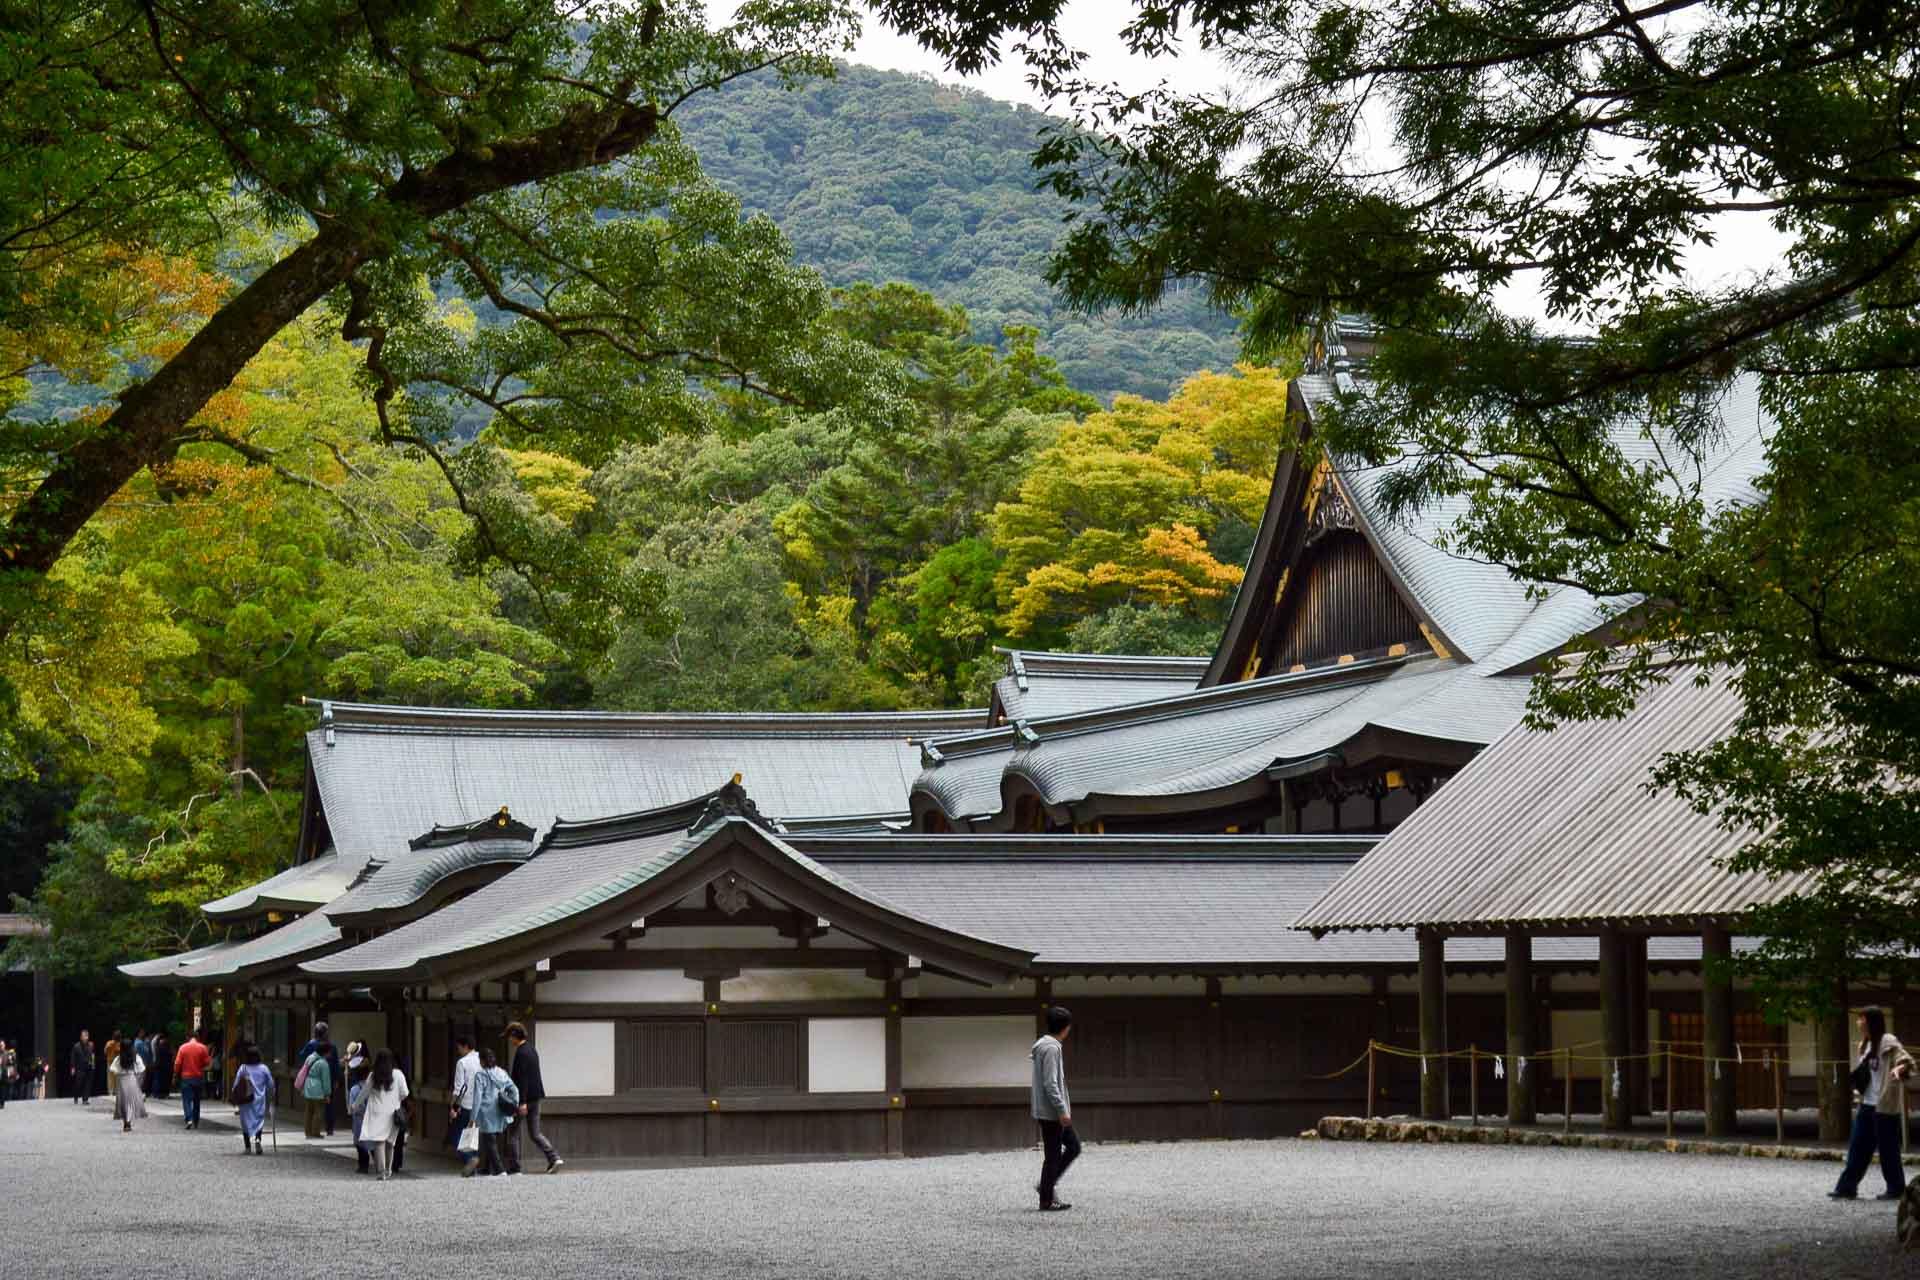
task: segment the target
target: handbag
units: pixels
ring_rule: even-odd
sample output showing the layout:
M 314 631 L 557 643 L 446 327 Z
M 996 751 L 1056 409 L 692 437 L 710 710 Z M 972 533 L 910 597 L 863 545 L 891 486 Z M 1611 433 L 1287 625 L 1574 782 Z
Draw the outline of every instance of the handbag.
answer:
M 457 1151 L 463 1154 L 478 1153 L 480 1145 L 480 1134 L 477 1124 L 470 1122 L 462 1131 L 456 1147 Z
M 319 1055 L 315 1053 L 310 1055 L 302 1064 L 297 1073 L 293 1082 L 293 1090 L 297 1093 L 303 1092 L 305 1087 L 311 1065 Z
M 1850 1082 L 1853 1089 L 1858 1092 L 1864 1093 L 1869 1086 L 1871 1079 L 1871 1070 L 1868 1061 L 1862 1061 L 1853 1070 L 1850 1077 Z

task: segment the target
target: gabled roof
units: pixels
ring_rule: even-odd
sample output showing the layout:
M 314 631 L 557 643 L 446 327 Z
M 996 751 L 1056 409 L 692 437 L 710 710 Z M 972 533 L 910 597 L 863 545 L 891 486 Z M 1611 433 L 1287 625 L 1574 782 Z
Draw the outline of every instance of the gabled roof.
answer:
M 333 853 L 325 853 L 225 897 L 203 904 L 200 910 L 212 920 L 222 923 L 236 922 L 263 915 L 270 911 L 306 912 L 338 896 L 359 873 L 361 862 L 347 863 Z
M 338 854 L 337 884 L 317 902 L 330 901 L 373 859 L 390 859 L 422 832 L 506 805 L 516 818 L 541 825 L 561 813 L 605 814 L 652 809 L 706 789 L 714 778 L 744 773 L 775 816 L 805 818 L 904 811 L 918 759 L 912 739 L 978 726 L 982 711 L 897 713 L 673 715 L 437 709 L 322 702 L 319 726 L 308 734 L 310 829 L 324 819 L 326 838 Z
M 751 891 L 834 921 L 835 927 L 878 946 L 917 955 L 929 966 L 972 979 L 999 981 L 1023 970 L 1032 954 L 953 930 L 902 910 L 805 857 L 768 828 L 737 782 L 692 802 L 610 819 L 556 823 L 533 858 L 493 883 L 422 919 L 301 967 L 309 976 L 335 982 L 427 982 L 447 986 L 530 968 L 538 959 L 593 939 L 641 916 L 662 910 L 724 876 L 735 876 Z
M 1755 905 L 1779 900 L 1804 886 L 1802 880 L 1730 873 L 1720 863 L 1755 837 L 1749 829 L 1727 829 L 1715 815 L 1701 815 L 1672 793 L 1648 791 L 1652 769 L 1667 752 L 1703 748 L 1728 733 L 1740 712 L 1738 695 L 1722 672 L 1704 686 L 1696 685 L 1694 668 L 1676 668 L 1669 684 L 1649 690 L 1625 719 L 1568 723 L 1545 732 L 1517 726 L 1441 789 L 1295 921 L 1298 929 L 1321 931 L 1431 926 L 1450 930 L 1587 929 L 1604 924 L 1697 926 L 1704 921 L 1733 922 Z
M 928 919 L 1034 951 L 1034 973 L 1230 974 L 1376 970 L 1383 967 L 1411 970 L 1417 965 L 1418 944 L 1412 931 L 1335 935 L 1317 940 L 1288 927 L 1290 919 L 1356 865 L 1381 836 L 1064 835 L 1035 836 L 805 837 L 789 841 L 810 859 Z M 1595 938 L 1536 939 L 1534 953 L 1541 964 L 1593 965 L 1599 953 Z M 1462 937 L 1447 941 L 1448 962 L 1498 965 L 1504 962 L 1503 939 Z M 1653 939 L 1649 958 L 1667 962 L 1698 960 L 1699 939 Z
M 177 964 L 162 980 L 195 985 L 223 985 L 237 983 L 289 969 L 300 961 L 340 945 L 343 935 L 328 919 L 323 908 L 251 938 L 172 958 Z M 159 959 L 138 963 L 158 966 Z M 155 980 L 150 973 L 146 980 Z
M 1062 818 L 1084 821 L 1106 815 L 1215 808 L 1269 792 L 1275 779 L 1396 752 L 1451 764 L 1462 763 L 1472 749 L 1496 738 L 1520 715 L 1528 691 L 1525 678 L 1487 679 L 1463 663 L 1402 655 L 1336 665 L 1215 687 L 1153 702 L 1037 721 L 924 745 L 928 766 L 915 785 L 916 802 L 962 822 L 1010 821 L 1012 796 L 1024 787 Z
M 1166 697 L 1193 690 L 1208 666 L 1208 658 L 1064 653 L 996 648 L 1006 659 L 1007 674 L 995 683 L 989 718 L 991 724 L 1055 716 Z
M 1406 464 L 1398 461 L 1376 469 L 1350 459 L 1332 458 L 1330 480 L 1353 512 L 1355 523 L 1405 600 L 1449 652 L 1496 674 L 1518 668 L 1593 630 L 1632 602 L 1624 599 L 1602 600 L 1570 586 L 1534 591 L 1503 568 L 1442 549 L 1442 536 L 1465 512 L 1465 499 L 1444 499 L 1401 521 L 1388 516 L 1381 495 L 1383 481 Z M 1203 684 L 1211 685 L 1236 680 L 1273 604 L 1283 566 L 1279 563 L 1311 483 L 1299 449 L 1283 453 L 1243 582 Z M 1723 433 L 1700 477 L 1702 497 L 1711 506 L 1751 499 L 1773 423 L 1760 403 L 1758 378 L 1746 374 L 1731 383 L 1719 409 Z M 1289 388 L 1290 406 L 1302 422 L 1302 441 L 1311 439 L 1315 415 L 1342 395 L 1369 391 L 1364 360 L 1349 353 L 1343 341 L 1364 352 L 1380 337 L 1364 325 L 1348 319 L 1330 345 Z M 1631 462 L 1659 466 L 1661 453 L 1638 422 L 1620 422 L 1615 441 Z

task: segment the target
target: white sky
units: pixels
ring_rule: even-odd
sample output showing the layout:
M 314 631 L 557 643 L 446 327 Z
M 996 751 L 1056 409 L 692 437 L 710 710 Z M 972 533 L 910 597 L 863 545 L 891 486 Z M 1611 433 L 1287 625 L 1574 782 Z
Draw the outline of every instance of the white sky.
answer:
M 1091 80 L 1116 83 L 1129 90 L 1141 90 L 1163 83 L 1186 93 L 1216 92 L 1228 88 L 1232 76 L 1218 57 L 1189 40 L 1178 56 L 1150 59 L 1132 56 L 1118 32 L 1133 7 L 1122 0 L 1071 0 L 1060 24 L 1068 43 L 1090 55 L 1086 70 Z M 938 56 L 923 50 L 913 38 L 896 33 L 870 13 L 848 61 L 889 70 L 929 75 L 946 82 L 965 85 L 995 98 L 1047 110 L 1049 104 L 1027 84 L 1025 65 L 1016 55 L 975 76 L 963 77 L 945 69 Z M 1716 227 L 1717 243 L 1687 253 L 1685 277 L 1694 286 L 1749 279 L 1778 264 L 1787 244 L 1760 217 L 1722 217 Z M 1501 290 L 1499 304 L 1514 313 L 1541 318 L 1544 310 L 1536 291 L 1522 282 Z M 732 11 L 732 4 L 720 0 L 710 6 L 716 18 Z

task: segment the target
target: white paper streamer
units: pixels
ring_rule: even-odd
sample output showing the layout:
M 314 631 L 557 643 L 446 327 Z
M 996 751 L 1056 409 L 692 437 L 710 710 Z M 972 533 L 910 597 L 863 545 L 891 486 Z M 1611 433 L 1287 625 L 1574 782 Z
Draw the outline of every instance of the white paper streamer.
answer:
M 1428 1072 L 1428 1060 L 1425 1054 L 1420 1057 L 1421 1069 L 1421 1073 L 1424 1077 Z
M 1736 1042 L 1736 1063 L 1743 1063 L 1744 1061 L 1742 1048 L 1738 1042 Z
M 1612 1072 L 1612 1095 L 1616 1098 L 1620 1098 L 1622 1090 L 1620 1065 L 1616 1059 Z
M 1517 1072 L 1520 1078 L 1524 1081 L 1527 1068 L 1528 1059 L 1523 1056 L 1518 1058 L 1517 1063 Z
M 1722 1077 L 1722 1062 L 1716 1059 L 1714 1063 L 1714 1079 L 1719 1081 Z
M 1494 1060 L 1494 1075 L 1497 1080 L 1504 1080 L 1506 1076 L 1504 1058 L 1496 1057 Z

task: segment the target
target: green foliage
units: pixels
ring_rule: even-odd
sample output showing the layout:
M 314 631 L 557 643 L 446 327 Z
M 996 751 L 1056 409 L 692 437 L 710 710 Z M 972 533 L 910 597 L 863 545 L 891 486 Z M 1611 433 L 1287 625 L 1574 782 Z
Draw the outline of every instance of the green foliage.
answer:
M 1120 604 L 1097 615 L 1081 619 L 1066 630 L 1065 647 L 1068 651 L 1099 654 L 1124 654 L 1158 656 L 1205 656 L 1212 653 L 1219 637 L 1219 628 L 1211 622 L 1197 620 L 1170 606 Z
M 1036 188 L 1028 157 L 1047 118 L 976 93 L 912 76 L 843 64 L 833 77 L 785 94 L 762 81 L 741 81 L 682 110 L 679 126 L 714 180 L 781 225 L 797 256 L 838 287 L 901 280 L 966 310 L 975 342 L 996 343 L 1008 327 L 1030 327 L 1072 386 L 1107 400 L 1119 392 L 1161 398 L 1197 369 L 1228 367 L 1237 356 L 1233 319 L 1212 309 L 1202 288 L 1175 289 L 1167 306 L 1152 316 L 1079 314 L 1067 306 L 1042 279 L 1046 262 L 1062 239 L 1065 202 Z

